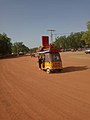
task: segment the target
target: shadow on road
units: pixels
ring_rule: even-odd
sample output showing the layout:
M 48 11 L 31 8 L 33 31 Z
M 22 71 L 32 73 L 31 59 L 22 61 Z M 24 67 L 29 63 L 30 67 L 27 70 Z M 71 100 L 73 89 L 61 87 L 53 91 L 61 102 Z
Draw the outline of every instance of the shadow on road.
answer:
M 85 70 L 90 69 L 89 67 L 85 66 L 67 66 L 69 67 L 64 67 L 61 71 L 57 70 L 51 73 L 57 74 L 64 73 L 79 71 L 81 71 Z
M 62 73 L 72 72 L 77 71 L 81 71 L 89 69 L 87 66 L 71 66 L 63 68 Z

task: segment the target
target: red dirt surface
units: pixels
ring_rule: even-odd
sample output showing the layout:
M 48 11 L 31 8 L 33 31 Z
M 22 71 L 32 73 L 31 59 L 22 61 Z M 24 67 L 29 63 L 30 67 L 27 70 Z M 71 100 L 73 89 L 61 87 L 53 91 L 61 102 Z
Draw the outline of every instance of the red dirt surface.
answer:
M 56 73 L 48 74 L 45 72 L 38 69 L 37 58 L 33 58 L 29 57 L 31 56 L 8 59 L 1 59 L 0 62 L 0 120 L 90 120 L 90 55 L 87 55 L 83 52 L 64 52 L 66 53 L 61 53 L 61 55 L 63 62 L 63 69 L 62 73 Z

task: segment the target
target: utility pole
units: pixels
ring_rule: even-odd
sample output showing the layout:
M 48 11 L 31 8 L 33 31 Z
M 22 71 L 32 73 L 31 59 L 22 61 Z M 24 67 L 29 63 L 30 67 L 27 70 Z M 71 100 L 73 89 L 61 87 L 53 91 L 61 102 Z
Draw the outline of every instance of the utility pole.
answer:
M 50 36 L 51 38 L 51 44 L 53 41 L 53 33 L 51 33 L 57 30 L 55 30 L 51 29 L 47 30 L 51 32 Z
M 55 35 L 55 41 L 57 37 L 57 34 L 52 34 Z

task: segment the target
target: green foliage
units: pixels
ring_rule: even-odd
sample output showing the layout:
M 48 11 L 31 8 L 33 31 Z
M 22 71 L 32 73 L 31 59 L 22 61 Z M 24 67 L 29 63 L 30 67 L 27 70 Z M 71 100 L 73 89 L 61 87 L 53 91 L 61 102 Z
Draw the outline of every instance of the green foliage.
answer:
M 81 40 L 83 39 L 81 39 L 84 32 L 80 32 L 74 33 L 73 32 L 68 36 L 67 37 L 65 36 L 58 37 L 54 43 L 57 47 L 65 49 L 73 48 L 71 49 L 77 49 L 84 46 L 85 44 L 85 42 Z
M 35 48 L 30 49 L 30 53 L 35 53 L 38 48 L 37 47 Z
M 29 48 L 24 45 L 23 42 L 15 42 L 12 46 L 12 52 L 15 54 L 19 54 L 21 52 L 25 53 L 29 52 Z
M 90 21 L 88 21 L 87 24 L 87 31 L 83 34 L 82 39 L 83 40 L 84 40 L 86 44 L 90 45 Z
M 87 28 L 90 33 L 90 21 L 88 21 L 87 24 Z
M 68 36 L 64 36 L 66 35 L 59 37 L 57 37 L 54 43 L 58 48 L 69 49 L 69 48 L 72 49 L 76 49 L 80 48 L 85 47 L 86 44 L 90 45 L 90 21 L 88 21 L 87 24 L 87 31 L 85 32 L 79 32 L 73 33 L 73 32 Z M 27 53 L 27 52 L 34 53 L 36 52 L 37 48 L 34 48 L 30 49 L 23 44 L 23 42 L 15 42 L 13 45 L 11 42 L 11 38 L 7 37 L 8 36 L 4 33 L 2 34 L 0 34 L 0 55 L 4 55 L 11 54 L 12 52 L 16 54 L 19 54 L 20 52 Z
M 86 40 L 85 41 L 86 44 L 90 44 L 90 33 L 88 31 L 84 33 L 82 37 L 82 40 Z
M 11 48 L 12 43 L 9 41 L 11 41 L 10 37 L 9 39 L 5 33 L 1 34 L 0 35 L 0 54 L 3 55 L 11 54 L 12 51 Z

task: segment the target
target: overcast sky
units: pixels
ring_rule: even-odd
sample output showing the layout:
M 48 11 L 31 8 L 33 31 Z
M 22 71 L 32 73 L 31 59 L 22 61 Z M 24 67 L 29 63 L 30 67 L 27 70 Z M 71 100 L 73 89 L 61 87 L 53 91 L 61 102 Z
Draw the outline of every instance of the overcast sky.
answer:
M 18 41 L 18 42 L 22 41 L 24 44 L 30 48 L 37 47 L 41 45 L 41 36 L 45 35 L 49 35 L 50 37 L 50 32 L 46 31 L 49 29 L 52 29 L 57 30 L 53 33 L 59 35 L 64 35 L 64 33 L 69 33 L 73 32 L 86 31 L 86 24 L 90 19 L 90 0 L 0 0 L 0 33 L 6 33 L 8 37 L 9 37 L 13 40 L 11 42 L 13 43 Z M 55 36 L 53 34 L 53 40 Z

